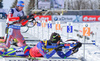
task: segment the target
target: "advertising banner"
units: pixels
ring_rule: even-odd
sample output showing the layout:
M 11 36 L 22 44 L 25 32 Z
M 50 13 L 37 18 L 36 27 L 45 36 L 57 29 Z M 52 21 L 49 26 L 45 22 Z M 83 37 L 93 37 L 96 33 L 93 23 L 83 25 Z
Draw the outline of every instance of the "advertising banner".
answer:
M 82 19 L 84 23 L 85 22 L 95 22 L 100 21 L 100 16 L 91 16 L 93 15 L 88 16 L 90 15 L 86 16 L 84 15 Z
M 49 16 L 35 16 L 35 20 L 37 20 L 38 22 L 38 20 L 42 22 L 43 21 L 47 21 L 45 22 L 50 21 L 52 21 L 52 17 L 48 15 Z
M 78 15 L 63 15 L 61 16 L 57 15 L 53 15 L 52 17 L 52 21 L 61 21 L 61 23 L 64 22 L 64 23 L 71 22 L 75 22 L 73 23 L 77 22 L 75 23 L 79 22 L 82 22 L 82 16 Z
M 51 1 L 49 0 L 38 0 L 38 9 L 50 9 L 50 7 Z
M 53 0 L 53 8 L 64 8 L 64 0 Z

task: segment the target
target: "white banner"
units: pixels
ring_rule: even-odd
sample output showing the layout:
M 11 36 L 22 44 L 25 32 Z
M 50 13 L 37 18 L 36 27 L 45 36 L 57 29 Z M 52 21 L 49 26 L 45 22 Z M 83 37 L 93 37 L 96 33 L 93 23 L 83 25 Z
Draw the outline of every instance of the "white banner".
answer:
M 64 22 L 64 23 L 71 22 L 82 22 L 82 16 L 78 15 L 65 15 L 61 16 L 57 15 L 53 15 L 52 18 L 53 21 L 61 21 L 61 23 Z
M 50 2 L 51 4 L 50 0 L 38 0 L 38 9 L 50 9 Z
M 64 0 L 53 0 L 53 7 L 56 8 L 64 8 Z

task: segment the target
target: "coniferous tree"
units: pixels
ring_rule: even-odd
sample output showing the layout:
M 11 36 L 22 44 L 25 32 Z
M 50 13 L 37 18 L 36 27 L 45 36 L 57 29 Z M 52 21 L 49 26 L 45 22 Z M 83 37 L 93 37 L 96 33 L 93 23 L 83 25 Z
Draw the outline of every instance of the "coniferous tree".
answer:
M 35 0 L 30 0 L 30 1 L 26 10 L 26 14 L 30 14 L 30 10 L 33 9 L 34 9 Z
M 3 0 L 0 0 L 0 8 L 3 8 L 3 2 L 2 4 Z
M 15 0 L 12 6 L 11 7 L 11 8 L 15 8 L 18 0 Z

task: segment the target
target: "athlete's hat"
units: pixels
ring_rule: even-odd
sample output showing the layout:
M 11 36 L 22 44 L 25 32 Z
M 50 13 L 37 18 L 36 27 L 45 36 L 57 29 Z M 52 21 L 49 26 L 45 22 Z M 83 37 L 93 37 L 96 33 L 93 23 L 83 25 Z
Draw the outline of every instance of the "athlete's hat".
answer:
M 24 2 L 22 1 L 18 1 L 17 3 L 17 7 L 18 6 L 24 7 Z

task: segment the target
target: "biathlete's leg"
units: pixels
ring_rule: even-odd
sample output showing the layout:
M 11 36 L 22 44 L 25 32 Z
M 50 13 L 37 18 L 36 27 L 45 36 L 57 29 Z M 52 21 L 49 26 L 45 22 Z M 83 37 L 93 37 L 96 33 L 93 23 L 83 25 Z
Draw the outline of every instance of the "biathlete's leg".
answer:
M 7 39 L 6 44 L 4 43 L 0 44 L 0 48 L 9 48 L 10 46 L 11 38 L 12 40 L 14 36 L 13 35 L 13 29 L 10 28 L 9 31 L 8 35 L 9 33 L 9 37 Z
M 16 34 L 16 39 L 18 40 L 18 44 L 17 44 L 19 47 L 24 46 L 26 46 L 26 43 L 23 36 L 21 35 L 20 30 L 17 30 L 16 32 L 17 36 Z
M 14 29 L 10 28 L 9 29 L 8 36 L 10 37 L 7 38 L 6 45 L 9 49 L 11 42 L 11 40 L 13 40 L 15 36 L 14 33 Z
M 10 35 L 7 40 L 6 43 L 6 45 L 9 49 L 11 42 L 11 40 L 14 38 L 12 37 L 14 36 Z
M 0 55 L 3 56 L 15 55 L 16 53 L 16 49 L 14 48 L 8 48 L 10 49 L 6 49 L 8 50 L 3 52 L 4 51 L 0 51 Z

